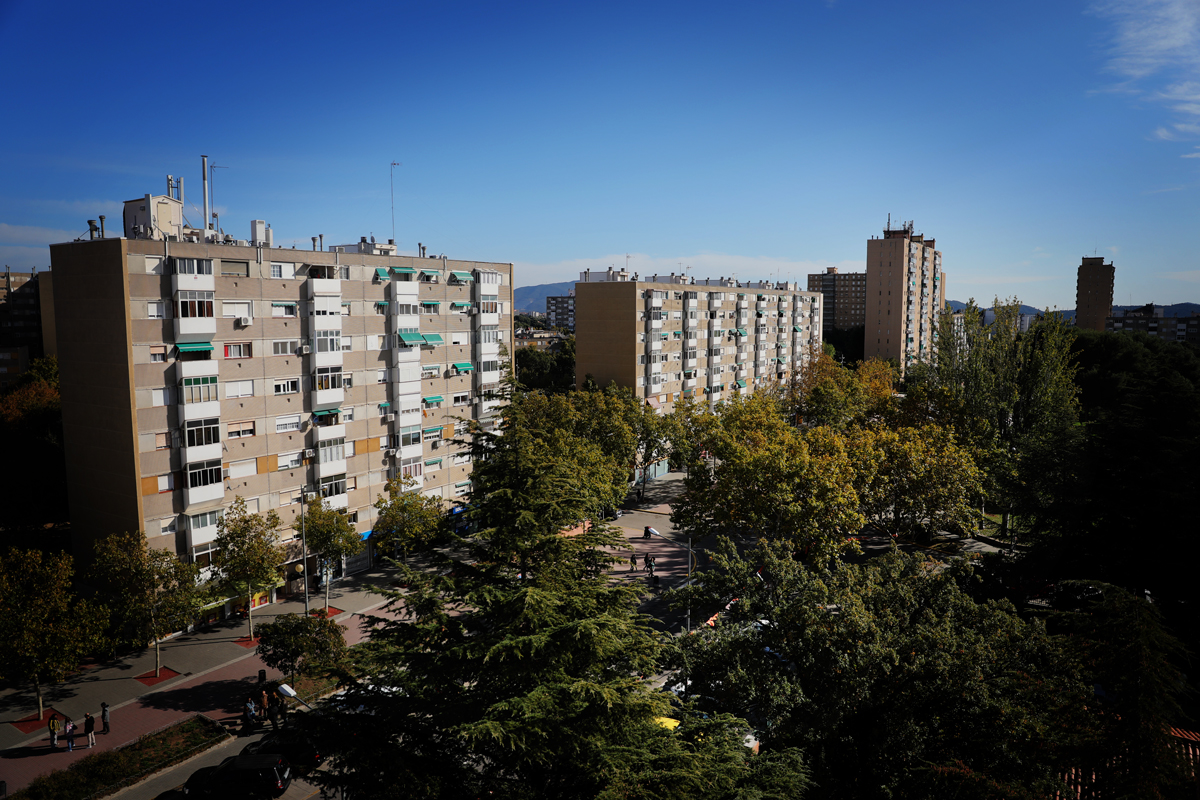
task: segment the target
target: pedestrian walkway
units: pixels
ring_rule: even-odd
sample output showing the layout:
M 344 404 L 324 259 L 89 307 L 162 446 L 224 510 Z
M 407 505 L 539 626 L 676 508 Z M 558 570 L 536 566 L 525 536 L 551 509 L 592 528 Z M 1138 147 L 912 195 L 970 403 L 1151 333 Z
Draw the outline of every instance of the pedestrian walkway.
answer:
M 63 768 L 90 754 L 132 742 L 144 734 L 199 712 L 227 724 L 236 721 L 246 696 L 258 686 L 259 670 L 265 670 L 268 681 L 282 677 L 262 663 L 253 649 L 237 643 L 249 632 L 246 620 L 209 630 L 180 635 L 162 644 L 162 666 L 178 674 L 149 688 L 136 677 L 153 672 L 155 658 L 153 648 L 114 662 L 96 665 L 73 675 L 62 683 L 43 687 L 45 705 L 73 718 L 81 730 L 85 711 L 97 717 L 97 746 L 89 751 L 84 735 L 76 736 L 76 749 L 68 754 L 61 736 L 59 750 L 51 750 L 45 720 L 33 735 L 18 729 L 13 722 L 36 712 L 36 698 L 31 686 L 0 690 L 0 778 L 13 793 L 41 774 Z M 346 644 L 356 644 L 364 638 L 360 614 L 390 615 L 381 609 L 387 598 L 369 591 L 368 584 L 387 586 L 395 579 L 392 570 L 378 569 L 342 579 L 331 587 L 330 604 L 346 611 L 334 618 L 346 627 Z M 271 621 L 280 614 L 304 612 L 302 598 L 264 606 L 254 612 L 255 625 Z M 111 713 L 111 734 L 100 734 L 100 702 L 108 702 Z M 311 609 L 324 609 L 324 595 L 310 597 Z

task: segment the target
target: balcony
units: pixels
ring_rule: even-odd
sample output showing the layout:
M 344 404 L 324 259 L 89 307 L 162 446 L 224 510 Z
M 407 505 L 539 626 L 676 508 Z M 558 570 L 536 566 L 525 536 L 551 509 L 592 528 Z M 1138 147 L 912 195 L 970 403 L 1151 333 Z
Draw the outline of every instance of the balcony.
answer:
M 173 321 L 175 342 L 210 342 L 216 334 L 216 319 L 212 317 L 180 317 L 176 316 Z
M 647 329 L 655 331 L 661 331 L 663 321 L 660 319 L 652 319 L 647 321 Z
M 339 367 L 343 366 L 343 352 L 339 350 L 331 352 L 315 352 L 311 354 L 312 364 L 314 368 L 325 367 Z
M 662 308 L 663 302 L 662 298 L 651 297 L 646 299 L 646 307 L 650 309 L 658 309 Z
M 661 351 L 663 343 L 662 339 L 658 337 L 647 340 L 647 349 L 652 352 Z
M 696 309 L 698 305 L 698 302 L 695 298 L 684 300 L 684 307 L 687 309 Z
M 217 376 L 219 373 L 219 360 L 211 359 L 206 361 L 180 361 L 176 363 L 177 376 L 180 380 L 187 378 Z
M 187 274 L 172 274 L 171 279 L 172 294 L 181 291 L 202 291 L 215 292 L 215 281 L 213 275 Z
M 320 296 L 341 296 L 341 283 L 339 279 L 309 278 L 307 282 L 309 289 L 309 297 L 310 299 Z
M 319 442 L 340 438 L 345 438 L 345 424 L 340 424 L 323 427 L 319 426 L 315 428 L 316 441 Z
M 404 346 L 391 349 L 393 357 L 392 361 L 394 366 L 400 366 L 406 364 L 420 363 L 421 357 L 421 352 L 419 347 L 414 347 Z
M 322 330 L 332 330 L 341 331 L 343 328 L 343 319 L 340 313 L 338 314 L 326 314 L 313 317 L 314 323 L 314 328 L 318 327 Z
M 696 368 L 697 364 L 697 358 L 691 358 L 689 359 L 684 359 L 683 364 L 685 369 L 692 369 Z
M 391 323 L 388 329 L 390 333 L 395 333 L 402 329 L 420 329 L 420 319 L 418 315 L 404 314 L 396 314 L 391 316 Z
M 410 302 L 413 302 L 419 293 L 420 282 L 415 281 L 393 281 L 389 282 L 388 295 L 389 300 Z
M 688 389 L 695 388 L 697 384 L 697 378 L 686 378 L 682 381 L 682 385 L 684 389 Z
M 334 495 L 324 498 L 326 505 L 332 509 L 344 509 L 348 507 L 348 493 L 341 493 L 343 494 Z
M 654 363 L 649 365 L 648 364 L 650 374 L 661 374 L 662 370 L 662 363 Z
M 216 501 L 223 500 L 224 494 L 224 486 L 223 481 L 219 481 L 205 486 L 197 487 L 185 487 L 184 494 L 185 506 L 189 508 L 196 505 Z
M 722 301 L 718 299 L 710 298 L 708 307 L 710 311 L 712 310 L 716 310 L 721 309 Z
M 741 299 L 736 302 L 736 309 L 747 310 L 749 307 L 749 300 Z
M 221 459 L 223 455 L 223 448 L 220 442 L 209 444 L 182 448 L 181 459 L 182 463 L 186 464 Z
M 188 421 L 192 421 L 200 419 L 208 419 L 220 416 L 220 401 L 216 399 L 207 401 L 191 403 L 179 403 L 179 418 L 181 426 Z
M 347 462 L 345 458 L 341 459 L 326 461 L 322 461 L 317 464 L 317 471 L 320 478 L 331 477 L 335 475 L 344 474 L 347 472 Z
M 476 316 L 476 326 L 499 326 L 499 313 L 481 313 Z
M 485 386 L 494 386 L 499 384 L 501 372 L 498 370 L 484 372 L 480 371 L 475 373 L 475 384 L 476 388 L 481 388 Z
M 312 410 L 325 410 L 340 407 L 344 401 L 344 389 L 340 388 L 316 390 L 311 393 Z

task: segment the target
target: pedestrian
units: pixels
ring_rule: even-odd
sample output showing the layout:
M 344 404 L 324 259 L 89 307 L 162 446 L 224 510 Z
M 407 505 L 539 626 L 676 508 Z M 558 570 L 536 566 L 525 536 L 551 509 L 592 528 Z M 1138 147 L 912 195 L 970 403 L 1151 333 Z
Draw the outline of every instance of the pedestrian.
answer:
M 101 707 L 101 719 L 103 727 L 102 732 L 106 735 L 110 733 L 110 713 L 109 706 L 106 702 L 102 702 Z
M 95 718 L 88 712 L 85 713 L 84 727 L 84 731 L 86 735 L 89 749 L 95 746 L 96 742 L 95 737 Z
M 255 716 L 255 705 L 252 697 L 247 696 L 243 712 L 243 733 L 248 735 L 254 730 Z
M 637 556 L 635 552 L 630 558 L 630 571 L 634 571 L 637 570 Z
M 258 710 L 260 719 L 266 719 L 268 715 L 268 693 L 265 687 L 261 690 L 260 697 L 260 701 L 258 706 Z
M 268 708 L 268 717 L 273 727 L 273 731 L 278 732 L 280 716 L 278 705 L 273 703 Z
M 59 717 L 56 713 L 52 712 L 48 722 L 48 728 L 50 735 L 51 749 L 58 749 L 58 741 L 61 724 Z
M 643 535 L 643 539 L 651 539 L 651 529 L 648 525 L 644 527 Z
M 278 697 L 277 698 L 281 723 L 286 724 L 289 708 L 286 698 Z
M 651 556 L 647 556 L 647 566 L 649 574 L 652 578 L 654 576 L 655 562 L 655 558 Z
M 75 726 L 72 720 L 68 716 L 65 720 L 64 730 L 67 742 L 67 751 L 69 752 L 73 751 L 74 747 Z

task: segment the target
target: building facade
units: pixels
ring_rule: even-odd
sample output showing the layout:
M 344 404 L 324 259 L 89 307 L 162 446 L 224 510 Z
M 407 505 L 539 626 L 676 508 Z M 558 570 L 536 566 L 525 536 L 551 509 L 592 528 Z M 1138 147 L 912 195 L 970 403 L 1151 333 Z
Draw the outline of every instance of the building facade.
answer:
M 808 274 L 808 291 L 821 293 L 823 297 L 823 332 L 834 330 L 848 330 L 865 325 L 866 315 L 866 273 L 840 273 L 836 267 L 827 267 L 825 273 Z
M 41 278 L 34 270 L 28 273 L 12 272 L 7 266 L 0 281 L 0 387 L 17 380 L 24 371 L 29 362 L 45 355 L 42 330 L 41 297 Z
M 1149 304 L 1135 309 L 1114 309 L 1112 315 L 1106 319 L 1105 330 L 1110 332 L 1133 331 L 1141 331 L 1168 341 L 1181 341 L 1200 345 L 1200 315 L 1193 313 L 1189 316 L 1171 317 L 1165 316 L 1163 307 Z
M 126 213 L 126 237 L 52 245 L 53 324 L 59 354 L 68 487 L 76 554 L 90 550 L 90 540 L 112 532 L 144 529 L 150 546 L 171 550 L 204 566 L 210 559 L 220 513 L 239 495 L 253 511 L 277 510 L 286 528 L 293 526 L 306 493 L 344 511 L 365 538 L 373 526 L 374 502 L 390 478 L 405 475 L 417 480 L 417 490 L 449 502 L 469 491 L 471 465 L 466 451 L 452 440 L 466 432 L 469 419 L 493 427 L 499 386 L 512 336 L 512 266 L 508 264 L 383 255 L 346 245 L 334 252 L 274 248 L 257 220 L 250 241 L 219 240 L 215 232 L 147 224 Z M 147 204 L 166 209 L 165 198 L 147 198 Z
M 1107 318 L 1112 315 L 1112 308 L 1115 274 L 1115 267 L 1111 262 L 1105 265 L 1103 257 L 1083 257 L 1077 273 L 1077 294 L 1075 323 L 1077 327 L 1099 331 L 1105 330 Z
M 547 296 L 546 301 L 546 316 L 550 326 L 571 332 L 575 331 L 575 301 L 574 290 L 570 290 L 567 296 Z
M 589 377 L 602 387 L 616 381 L 665 414 L 682 398 L 690 396 L 713 404 L 736 394 L 746 394 L 771 381 L 784 380 L 810 356 L 810 348 L 821 346 L 822 295 L 799 290 L 793 283 L 743 282 L 725 278 L 701 280 L 675 276 L 651 276 L 642 281 L 626 272 L 609 269 L 606 273 L 583 272 L 576 284 L 576 377 L 580 388 Z
M 864 358 L 894 359 L 904 371 L 909 364 L 931 358 L 936 348 L 938 315 L 945 306 L 945 275 L 942 269 L 942 253 L 935 248 L 935 240 L 915 233 L 911 221 L 893 229 L 890 221 L 881 238 L 868 239 L 866 282 L 866 308 L 864 342 Z

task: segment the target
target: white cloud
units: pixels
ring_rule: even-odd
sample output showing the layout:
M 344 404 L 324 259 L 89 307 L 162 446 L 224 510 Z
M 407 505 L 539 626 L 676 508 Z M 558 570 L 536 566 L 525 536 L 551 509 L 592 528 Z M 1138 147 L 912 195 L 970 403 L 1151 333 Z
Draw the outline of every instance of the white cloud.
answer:
M 1107 68 L 1123 79 L 1114 89 L 1139 93 L 1145 91 L 1137 84 L 1159 79 L 1168 82 L 1147 95 L 1150 99 L 1167 105 L 1186 121 L 1158 127 L 1154 133 L 1155 137 L 1164 140 L 1191 138 L 1200 132 L 1200 89 L 1200 4 L 1194 0 L 1108 0 L 1093 4 L 1091 11 L 1101 17 L 1110 20 L 1114 26 Z
M 825 262 L 801 261 L 761 256 L 755 256 L 705 253 L 691 256 L 657 257 L 644 254 L 629 254 L 628 269 L 643 279 L 651 275 L 683 274 L 689 277 L 702 278 L 735 277 L 739 280 L 769 280 L 797 282 L 806 287 L 808 273 L 824 272 L 827 267 L 837 267 L 841 271 L 865 271 L 865 261 Z M 604 272 L 609 268 L 624 269 L 626 265 L 626 253 L 599 257 L 572 259 L 549 263 L 515 262 L 516 286 L 527 286 L 578 280 L 580 273 L 588 269 L 594 272 Z
M 0 244 L 11 245 L 44 245 L 72 240 L 79 236 L 81 232 L 31 226 L 15 225 L 0 222 Z M 80 228 L 86 233 L 86 222 Z
M 45 269 L 49 267 L 50 255 L 48 247 L 14 246 L 0 244 L 0 262 L 16 270 L 27 271 L 34 268 Z

